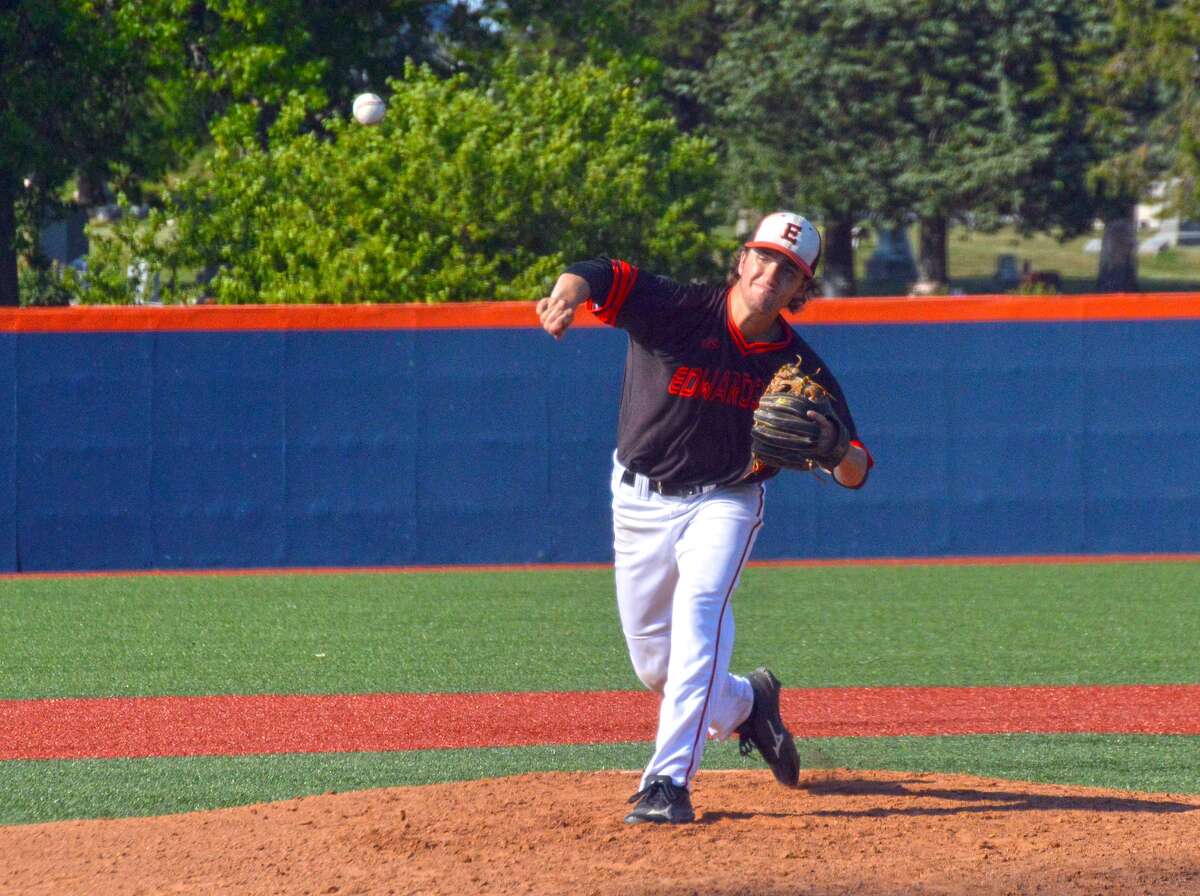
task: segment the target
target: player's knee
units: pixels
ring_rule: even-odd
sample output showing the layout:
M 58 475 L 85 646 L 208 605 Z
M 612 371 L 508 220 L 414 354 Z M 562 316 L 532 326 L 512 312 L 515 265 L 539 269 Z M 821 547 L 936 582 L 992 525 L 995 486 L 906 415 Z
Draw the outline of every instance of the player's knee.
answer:
M 629 654 L 635 672 L 642 683 L 650 690 L 661 695 L 665 690 L 670 653 L 669 638 L 660 636 L 648 637 L 628 637 Z
M 647 686 L 655 693 L 661 694 L 666 689 L 667 683 L 667 677 L 665 673 L 653 672 L 637 672 L 638 678 L 642 679 L 642 684 Z
M 661 695 L 664 692 L 667 678 L 665 669 L 651 668 L 638 668 L 636 671 L 639 678 L 647 688 Z

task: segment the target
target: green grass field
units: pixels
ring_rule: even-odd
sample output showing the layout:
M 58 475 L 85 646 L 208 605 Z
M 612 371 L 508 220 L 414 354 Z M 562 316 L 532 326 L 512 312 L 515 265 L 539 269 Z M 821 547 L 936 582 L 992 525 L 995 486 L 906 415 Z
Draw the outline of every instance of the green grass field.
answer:
M 637 688 L 617 623 L 608 570 L 485 573 L 116 577 L 0 580 L 0 699 L 78 696 L 628 689 Z M 735 601 L 738 629 L 735 670 L 769 662 L 788 686 L 1198 683 L 1200 563 L 1074 565 L 750 568 Z M 646 743 L 451 751 L 52 762 L 0 761 L 0 823 L 182 811 L 336 790 L 420 783 L 551 769 L 637 768 L 647 758 Z M 813 763 L 844 767 L 967 772 L 1001 777 L 1173 792 L 1200 792 L 1195 737 L 1012 736 L 834 739 L 805 742 Z M 735 747 L 722 743 L 706 753 L 705 768 L 741 767 Z

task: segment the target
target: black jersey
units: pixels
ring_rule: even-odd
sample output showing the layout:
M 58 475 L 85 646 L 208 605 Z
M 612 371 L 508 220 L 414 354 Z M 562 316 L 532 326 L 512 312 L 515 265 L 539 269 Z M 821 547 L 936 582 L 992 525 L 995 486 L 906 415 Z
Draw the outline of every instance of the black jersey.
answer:
M 626 469 L 677 485 L 728 484 L 743 478 L 751 465 L 751 415 L 776 369 L 801 357 L 802 370 L 830 391 L 837 412 L 848 427 L 851 440 L 858 437 L 840 386 L 821 359 L 791 327 L 784 324 L 782 338 L 773 342 L 748 342 L 730 317 L 728 285 L 684 284 L 640 270 L 621 260 L 599 259 L 574 264 L 568 271 L 586 279 L 590 288 L 589 308 L 605 323 L 627 330 L 629 341 L 619 415 L 617 458 Z

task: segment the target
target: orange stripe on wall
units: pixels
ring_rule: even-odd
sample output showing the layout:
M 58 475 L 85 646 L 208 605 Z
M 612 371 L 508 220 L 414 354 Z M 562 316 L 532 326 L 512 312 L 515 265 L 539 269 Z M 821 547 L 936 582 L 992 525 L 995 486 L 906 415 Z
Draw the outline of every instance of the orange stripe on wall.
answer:
M 287 330 L 387 330 L 509 328 L 535 328 L 539 325 L 533 302 L 476 302 L 445 304 L 329 305 L 281 305 L 125 306 L 99 306 L 41 309 L 12 309 L 0 311 L 0 332 L 147 332 Z M 576 324 L 589 325 L 580 314 Z
M 310 330 L 536 329 L 540 326 L 531 302 L 481 302 L 437 304 L 234 306 L 99 306 L 0 310 L 0 332 L 130 332 Z M 980 323 L 985 322 L 1062 322 L 1200 319 L 1200 293 L 1126 293 L 1118 294 L 1029 297 L 998 295 L 922 298 L 895 297 L 812 300 L 801 313 L 788 318 L 799 325 Z M 577 314 L 573 327 L 604 326 L 591 315 Z
M 998 295 L 961 296 L 922 298 L 895 298 L 818 299 L 810 302 L 800 314 L 788 316 L 792 321 L 801 324 L 910 324 L 1008 322 L 1062 322 L 1183 319 L 1200 319 L 1200 293 L 1114 293 L 1041 297 Z

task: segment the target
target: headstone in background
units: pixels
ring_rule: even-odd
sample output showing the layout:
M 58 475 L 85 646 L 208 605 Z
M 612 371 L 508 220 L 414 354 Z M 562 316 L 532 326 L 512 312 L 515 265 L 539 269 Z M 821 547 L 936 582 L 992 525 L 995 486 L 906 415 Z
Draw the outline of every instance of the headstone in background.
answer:
M 878 228 L 876 248 L 866 263 L 866 276 L 867 280 L 909 282 L 917 278 L 917 267 L 905 227 L 898 228 Z
M 1200 220 L 1180 220 L 1179 227 L 1177 245 L 1186 246 L 1200 246 Z
M 64 266 L 87 254 L 88 243 L 83 226 L 88 222 L 85 210 L 80 209 L 71 211 L 63 218 L 42 223 L 39 232 L 39 249 L 47 258 Z
M 993 280 L 997 288 L 1006 290 L 1014 288 L 1020 283 L 1021 277 L 1016 256 L 1011 254 L 1001 254 L 997 256 L 996 269 Z
M 1171 218 L 1162 218 L 1157 231 L 1138 244 L 1138 255 L 1153 255 L 1165 249 L 1181 246 L 1200 246 L 1200 221 Z
M 127 268 L 127 277 L 133 291 L 135 304 L 161 304 L 161 280 L 159 272 L 152 270 L 148 262 L 143 259 L 138 259 Z

